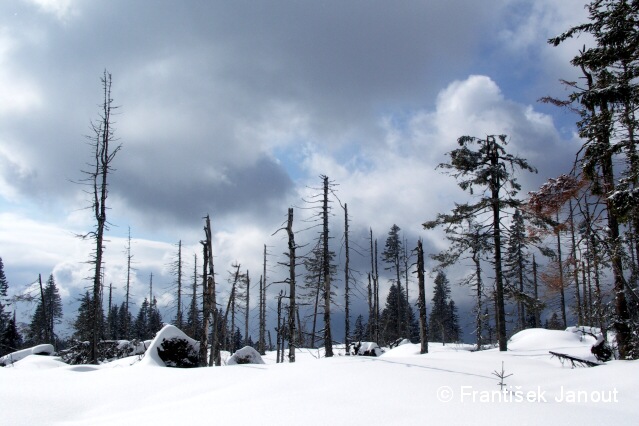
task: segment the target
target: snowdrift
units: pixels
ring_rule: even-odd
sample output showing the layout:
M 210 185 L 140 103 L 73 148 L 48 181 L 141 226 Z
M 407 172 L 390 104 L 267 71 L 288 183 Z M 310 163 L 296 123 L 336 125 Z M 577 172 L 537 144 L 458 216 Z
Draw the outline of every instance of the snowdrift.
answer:
M 17 351 L 6 355 L 0 358 L 0 365 L 4 366 L 9 365 L 21 360 L 26 357 L 30 355 L 46 355 L 50 356 L 54 354 L 54 349 L 53 345 L 49 344 L 42 344 L 29 348 Z

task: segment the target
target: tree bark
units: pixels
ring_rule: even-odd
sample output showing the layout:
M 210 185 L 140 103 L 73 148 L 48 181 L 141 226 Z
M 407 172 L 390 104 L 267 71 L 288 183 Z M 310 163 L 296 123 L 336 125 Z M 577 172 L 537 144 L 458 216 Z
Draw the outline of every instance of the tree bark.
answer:
M 428 338 L 427 317 L 426 308 L 425 285 L 424 255 L 422 241 L 423 240 L 419 239 L 417 249 L 417 263 L 418 285 L 418 300 L 419 314 L 420 336 L 420 354 L 428 353 Z
M 294 340 L 296 335 L 295 326 L 296 298 L 296 277 L 295 273 L 296 255 L 296 246 L 292 227 L 293 225 L 293 217 L 294 215 L 293 208 L 288 208 L 288 215 L 286 231 L 288 235 L 289 259 L 289 319 L 288 317 L 289 327 L 288 337 L 289 343 L 289 363 L 295 363 L 295 344 Z
M 324 293 L 324 337 L 325 357 L 332 357 L 333 355 L 331 327 L 331 315 L 330 311 L 331 305 L 331 283 L 330 268 L 329 247 L 328 243 L 329 239 L 328 212 L 328 201 L 329 181 L 327 176 L 323 176 L 324 188 L 323 206 L 322 210 L 323 226 L 323 261 Z

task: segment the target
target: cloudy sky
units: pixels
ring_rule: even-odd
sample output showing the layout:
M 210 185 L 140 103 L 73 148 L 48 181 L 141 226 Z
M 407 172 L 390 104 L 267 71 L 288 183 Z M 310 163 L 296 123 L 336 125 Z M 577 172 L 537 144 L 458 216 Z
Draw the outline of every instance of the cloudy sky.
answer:
M 239 261 L 258 280 L 264 243 L 269 246 L 272 280 L 281 273 L 275 265 L 285 246 L 281 234 L 272 235 L 282 224 L 288 207 L 301 207 L 325 174 L 336 182 L 339 199 L 348 203 L 355 243 L 366 246 L 365 235 L 370 226 L 382 243 L 394 222 L 402 229 L 411 248 L 421 236 L 432 251 L 441 246 L 439 235 L 422 231 L 420 223 L 466 199 L 452 179 L 435 170 L 460 135 L 508 134 L 512 152 L 526 158 L 539 169 L 539 175 L 521 176 L 525 192 L 570 168 L 578 142 L 574 135 L 574 115 L 541 104 L 536 100 L 545 95 L 566 95 L 558 80 L 576 78 L 569 61 L 585 40 L 577 40 L 553 49 L 545 40 L 586 19 L 583 0 L 500 0 L 312 1 L 290 0 L 275 1 L 61 0 L 8 0 L 0 2 L 0 251 L 12 294 L 25 291 L 38 275 L 54 274 L 68 307 L 87 286 L 89 244 L 73 237 L 93 227 L 82 186 L 75 184 L 92 155 L 86 139 L 102 101 L 100 79 L 105 68 L 112 74 L 116 135 L 123 147 L 115 159 L 108 202 L 110 226 L 105 275 L 119 298 L 124 290 L 125 236 L 131 227 L 135 271 L 134 292 L 138 304 L 145 295 L 151 271 L 159 300 L 168 307 L 172 303 L 170 264 L 182 239 L 187 265 L 199 250 L 204 214 L 212 217 L 215 236 L 214 247 L 219 281 L 225 281 L 232 261 Z M 335 203 L 333 250 L 340 252 L 341 211 Z M 296 229 L 308 227 L 300 220 L 311 213 L 297 209 Z M 315 230 L 300 232 L 299 240 L 312 240 Z M 20 303 L 17 309 L 27 311 L 33 307 Z

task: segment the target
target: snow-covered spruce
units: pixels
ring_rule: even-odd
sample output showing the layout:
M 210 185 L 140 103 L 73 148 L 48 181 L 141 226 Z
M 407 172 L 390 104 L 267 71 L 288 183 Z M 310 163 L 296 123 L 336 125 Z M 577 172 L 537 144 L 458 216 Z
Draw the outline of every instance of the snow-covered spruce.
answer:
M 234 353 L 227 361 L 227 365 L 250 364 L 265 364 L 260 354 L 253 348 L 249 346 L 245 346 Z

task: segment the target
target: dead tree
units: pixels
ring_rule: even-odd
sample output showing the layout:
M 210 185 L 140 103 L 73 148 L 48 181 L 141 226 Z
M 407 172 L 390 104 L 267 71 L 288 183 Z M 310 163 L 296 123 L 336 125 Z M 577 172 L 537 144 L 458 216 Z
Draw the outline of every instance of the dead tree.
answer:
M 420 348 L 420 354 L 428 353 L 428 331 L 425 292 L 425 280 L 424 257 L 423 247 L 421 238 L 419 239 L 417 249 L 417 263 L 418 285 L 418 302 L 419 314 L 420 336 L 421 347 Z
M 295 270 L 296 262 L 296 246 L 293 229 L 293 219 L 294 217 L 293 208 L 289 208 L 286 227 L 278 229 L 273 235 L 281 230 L 286 230 L 288 238 L 288 247 L 289 251 L 285 254 L 288 258 L 289 277 L 284 281 L 289 283 L 289 309 L 288 322 L 289 328 L 288 332 L 289 340 L 289 362 L 295 362 L 295 344 L 294 340 L 296 333 L 295 315 L 296 311 L 296 274 Z M 278 312 L 281 308 L 281 297 L 287 297 L 280 294 L 278 301 Z M 279 327 L 279 318 L 278 320 L 278 329 Z
M 323 182 L 323 199 L 322 216 L 323 230 L 322 234 L 323 256 L 324 299 L 324 335 L 325 357 L 333 357 L 331 327 L 331 278 L 329 256 L 329 244 L 328 246 L 329 234 L 328 217 L 329 213 L 328 206 L 329 178 L 326 176 L 322 176 Z
M 349 249 L 349 234 L 348 209 L 346 202 L 343 207 L 345 220 L 344 236 L 345 252 L 344 282 L 345 284 L 344 294 L 345 300 L 345 335 L 344 339 L 346 351 L 345 349 L 346 356 L 350 354 L 349 349 L 348 351 L 350 340 L 349 341 L 350 323 L 350 316 L 349 285 L 350 272 L 349 267 L 350 256 Z
M 197 289 L 198 279 L 197 260 L 197 256 L 198 255 L 194 254 L 194 263 L 193 261 L 194 268 L 193 273 L 192 296 L 191 303 L 188 318 L 189 331 L 190 331 L 189 335 L 194 338 L 196 337 L 199 330 L 199 318 L 197 302 Z
M 259 314 L 259 336 L 258 349 L 261 355 L 264 355 L 266 351 L 266 300 L 267 278 L 266 271 L 267 273 L 267 247 L 265 243 L 263 253 L 263 274 L 260 280 Z
M 218 317 L 216 297 L 216 288 L 214 267 L 212 247 L 212 241 L 210 219 L 208 215 L 206 217 L 206 225 L 205 229 L 208 259 L 204 258 L 206 263 L 208 261 L 209 276 L 207 278 L 207 296 L 209 300 L 209 315 L 213 316 L 212 323 L 213 329 L 211 341 L 211 350 L 209 362 L 209 366 L 213 365 L 214 362 L 217 367 L 221 365 L 220 351 L 218 334 Z
M 263 286 L 264 288 L 263 280 L 263 276 L 260 276 L 259 287 L 259 327 L 258 350 L 261 355 L 265 355 L 265 324 L 263 320 L 263 307 L 265 303 L 264 297 Z
M 292 231 L 293 219 L 293 208 L 289 208 L 286 231 L 288 236 L 288 242 L 289 252 L 288 256 L 289 260 L 289 309 L 289 330 L 288 334 L 289 338 L 289 362 L 294 363 L 295 361 L 295 344 L 294 340 L 295 334 L 295 326 L 296 296 L 295 292 L 296 288 L 296 277 L 295 273 L 296 257 L 296 247 L 293 230 Z
M 105 70 L 101 79 L 103 91 L 103 99 L 99 120 L 90 124 L 94 135 L 89 140 L 94 156 L 90 171 L 82 171 L 88 176 L 85 180 L 85 184 L 91 188 L 86 192 L 91 194 L 92 211 L 96 222 L 95 229 L 82 237 L 94 239 L 95 247 L 89 263 L 94 264 L 92 309 L 91 316 L 91 363 L 98 363 L 98 347 L 103 313 L 102 308 L 102 277 L 104 242 L 104 235 L 108 228 L 106 200 L 108 196 L 108 174 L 113 170 L 112 163 L 117 153 L 121 150 L 121 145 L 113 145 L 114 139 L 114 132 L 111 115 L 115 108 L 112 104 L 111 91 L 112 80 L 111 75 Z
M 246 285 L 245 302 L 245 346 L 249 346 L 249 317 L 250 295 L 250 281 L 249 270 L 247 270 L 244 277 Z
M 208 295 L 208 245 L 206 241 L 201 241 L 203 248 L 203 259 L 204 259 L 202 267 L 202 310 L 203 314 L 202 319 L 203 320 L 202 331 L 200 342 L 199 364 L 202 368 L 207 365 L 207 358 L 208 340 L 210 321 L 210 301 Z M 205 226 L 205 234 L 207 228 Z
M 208 366 L 217 365 L 221 365 L 220 351 L 218 333 L 218 317 L 216 297 L 215 280 L 212 246 L 212 235 L 209 214 L 205 218 L 205 240 L 201 241 L 203 248 L 203 271 L 202 275 L 203 285 L 203 320 L 202 337 L 200 341 L 200 366 L 207 366 L 206 355 L 207 355 L 209 327 L 212 325 L 211 341 L 210 345 L 211 349 L 208 361 Z
M 178 243 L 178 249 L 177 258 L 173 266 L 176 277 L 177 295 L 177 311 L 176 315 L 175 324 L 177 328 L 182 329 L 183 325 L 182 300 L 182 244 L 181 239 Z
M 126 280 L 125 301 L 125 311 L 123 314 L 125 319 L 124 324 L 124 338 L 130 338 L 129 333 L 129 328 L 130 324 L 129 317 L 130 283 L 131 275 L 132 265 L 131 267 L 133 257 L 131 253 L 131 231 L 129 226 L 128 231 L 128 236 L 126 249 L 127 265 L 127 276 Z

